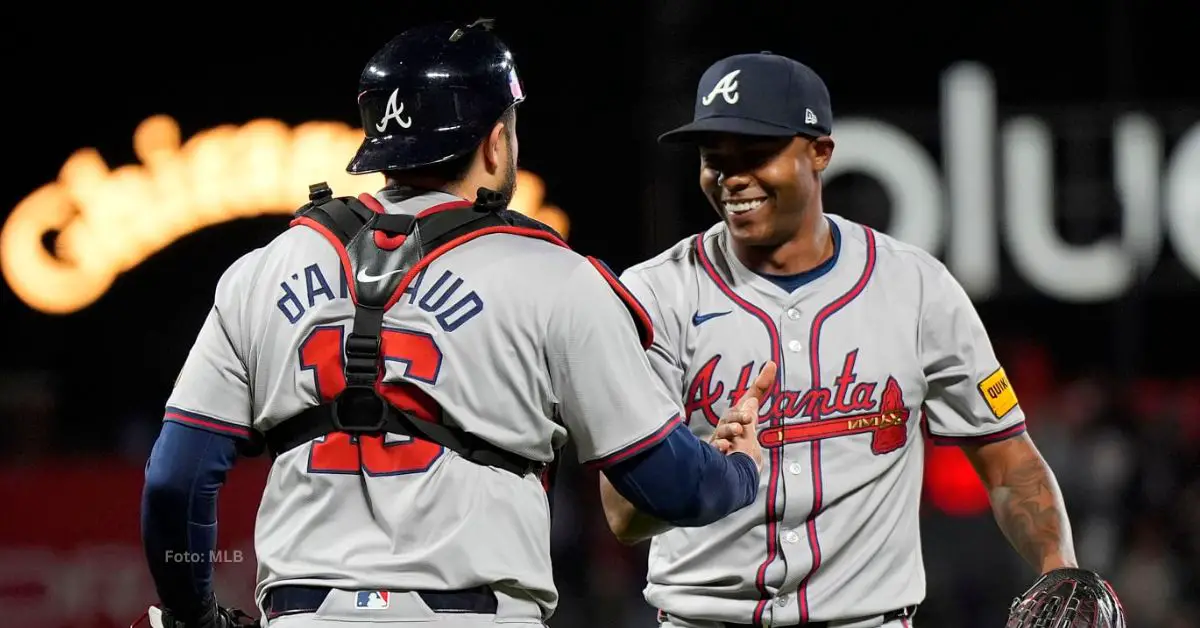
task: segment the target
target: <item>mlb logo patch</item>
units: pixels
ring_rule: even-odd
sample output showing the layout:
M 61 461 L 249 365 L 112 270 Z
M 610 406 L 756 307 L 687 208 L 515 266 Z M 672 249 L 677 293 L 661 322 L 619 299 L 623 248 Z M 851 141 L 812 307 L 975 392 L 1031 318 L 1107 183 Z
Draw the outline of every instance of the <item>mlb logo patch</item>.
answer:
M 389 605 L 389 591 L 357 591 L 355 606 L 359 609 L 386 609 Z

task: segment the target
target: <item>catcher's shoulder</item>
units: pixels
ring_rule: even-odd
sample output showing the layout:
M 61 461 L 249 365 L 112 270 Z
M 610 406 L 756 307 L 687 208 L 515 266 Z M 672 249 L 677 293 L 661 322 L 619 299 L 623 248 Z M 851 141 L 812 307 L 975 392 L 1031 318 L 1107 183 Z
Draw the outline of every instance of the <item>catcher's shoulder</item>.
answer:
M 690 273 L 699 266 L 699 262 L 695 247 L 697 238 L 704 238 L 707 233 L 689 235 L 678 240 L 669 247 L 650 258 L 629 267 L 622 273 L 622 279 L 628 277 L 650 281 L 670 279 L 678 279 Z
M 702 233 L 689 235 L 678 240 L 674 244 L 650 258 L 627 268 L 620 276 L 621 280 L 644 305 L 653 305 L 662 311 L 684 306 L 694 300 L 698 278 L 703 272 L 696 250 L 696 240 L 707 235 Z

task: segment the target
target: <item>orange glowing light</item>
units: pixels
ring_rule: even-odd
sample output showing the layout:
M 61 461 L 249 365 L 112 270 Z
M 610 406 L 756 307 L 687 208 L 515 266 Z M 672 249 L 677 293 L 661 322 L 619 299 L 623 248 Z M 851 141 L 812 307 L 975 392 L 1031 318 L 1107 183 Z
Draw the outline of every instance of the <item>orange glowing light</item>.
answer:
M 135 130 L 133 144 L 140 164 L 110 169 L 97 150 L 88 147 L 77 151 L 66 160 L 56 181 L 42 186 L 17 203 L 0 232 L 0 269 L 13 292 L 29 306 L 48 314 L 68 314 L 87 307 L 107 292 L 115 278 L 182 237 L 209 226 L 235 219 L 269 214 L 289 215 L 306 202 L 309 184 L 326 181 L 340 197 L 378 190 L 383 184 L 382 175 L 349 175 L 344 169 L 363 137 L 362 131 L 339 122 L 311 122 L 292 128 L 277 120 L 258 119 L 241 126 L 224 125 L 198 133 L 183 143 L 178 123 L 167 115 L 157 115 L 144 120 Z M 570 222 L 561 208 L 542 205 L 546 186 L 536 174 L 520 170 L 512 209 L 546 223 L 566 238 Z M 57 233 L 53 252 L 43 246 L 44 235 Z

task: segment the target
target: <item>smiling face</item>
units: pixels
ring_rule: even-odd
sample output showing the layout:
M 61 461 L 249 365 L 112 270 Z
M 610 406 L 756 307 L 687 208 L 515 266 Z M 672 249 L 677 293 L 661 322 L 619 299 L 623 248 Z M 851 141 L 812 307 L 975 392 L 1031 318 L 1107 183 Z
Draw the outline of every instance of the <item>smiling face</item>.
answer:
M 736 240 L 752 247 L 775 247 L 787 241 L 797 233 L 812 203 L 819 195 L 819 173 L 827 166 L 834 144 L 829 138 L 812 139 L 798 136 L 780 138 L 747 136 L 721 133 L 709 136 L 700 143 L 701 165 L 699 182 L 702 190 L 727 224 L 731 235 Z

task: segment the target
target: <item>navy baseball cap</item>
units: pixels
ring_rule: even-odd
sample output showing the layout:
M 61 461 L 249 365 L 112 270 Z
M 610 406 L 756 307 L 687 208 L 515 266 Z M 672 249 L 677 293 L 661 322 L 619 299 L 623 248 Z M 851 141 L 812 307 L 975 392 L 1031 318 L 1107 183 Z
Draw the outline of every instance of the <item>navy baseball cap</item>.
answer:
M 735 55 L 716 62 L 707 69 L 701 78 L 697 89 L 693 121 L 660 136 L 659 141 L 665 143 L 691 143 L 706 133 L 719 132 L 768 137 L 789 137 L 799 135 L 814 137 L 830 135 L 832 128 L 832 114 L 828 89 L 821 78 L 808 66 L 789 58 L 764 51 L 760 53 Z

